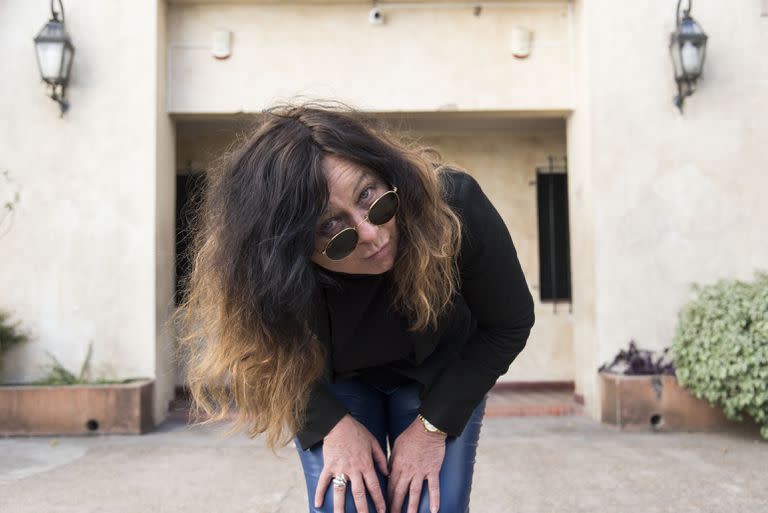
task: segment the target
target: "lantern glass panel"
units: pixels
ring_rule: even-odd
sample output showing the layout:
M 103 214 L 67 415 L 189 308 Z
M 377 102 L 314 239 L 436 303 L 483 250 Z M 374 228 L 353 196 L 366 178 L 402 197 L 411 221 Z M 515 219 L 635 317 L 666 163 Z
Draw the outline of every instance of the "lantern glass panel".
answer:
M 42 77 L 45 81 L 53 83 L 58 82 L 61 77 L 62 65 L 65 54 L 63 42 L 46 41 L 37 43 L 38 60 Z
M 697 46 L 691 41 L 685 41 L 680 50 L 682 69 L 686 76 L 695 77 L 701 73 L 702 63 L 702 48 Z
M 64 47 L 63 64 L 61 70 L 61 79 L 65 84 L 68 80 L 73 54 L 73 48 L 69 43 Z

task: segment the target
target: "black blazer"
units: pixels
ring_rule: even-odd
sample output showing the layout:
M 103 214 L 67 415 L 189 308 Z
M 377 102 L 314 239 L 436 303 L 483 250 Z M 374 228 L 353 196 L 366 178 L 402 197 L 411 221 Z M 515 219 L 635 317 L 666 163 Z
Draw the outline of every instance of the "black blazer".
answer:
M 453 301 L 452 308 L 441 317 L 438 329 L 421 334 L 401 332 L 412 348 L 410 357 L 391 364 L 397 373 L 422 383 L 420 413 L 450 436 L 460 435 L 472 412 L 524 347 L 535 320 L 533 300 L 518 260 L 516 251 L 506 225 L 473 177 L 461 171 L 448 170 L 441 174 L 448 192 L 447 202 L 462 221 L 462 242 L 458 260 L 461 286 Z M 297 434 L 301 449 L 309 449 L 323 438 L 348 411 L 325 385 L 335 382 L 336 376 L 329 356 L 324 376 L 313 385 L 306 414 L 306 423 Z M 329 318 L 325 304 L 320 304 L 312 326 L 321 342 L 326 344 L 328 355 L 332 354 Z

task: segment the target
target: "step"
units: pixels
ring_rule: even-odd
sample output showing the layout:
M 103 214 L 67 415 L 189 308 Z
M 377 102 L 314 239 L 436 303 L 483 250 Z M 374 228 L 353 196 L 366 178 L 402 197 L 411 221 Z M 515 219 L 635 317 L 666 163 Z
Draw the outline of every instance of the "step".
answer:
M 578 415 L 582 414 L 582 405 L 575 400 L 572 382 L 541 382 L 511 383 L 503 382 L 495 385 L 488 394 L 485 417 L 547 416 L 555 416 Z M 170 403 L 168 419 L 189 422 L 189 400 L 185 395 L 185 391 L 179 390 L 176 398 Z M 234 414 L 229 414 L 228 420 L 234 419 Z
M 543 388 L 533 389 L 506 387 L 497 385 L 489 391 L 485 417 L 545 416 L 580 415 L 583 407 L 574 400 L 574 394 L 572 390 L 565 390 L 558 388 Z

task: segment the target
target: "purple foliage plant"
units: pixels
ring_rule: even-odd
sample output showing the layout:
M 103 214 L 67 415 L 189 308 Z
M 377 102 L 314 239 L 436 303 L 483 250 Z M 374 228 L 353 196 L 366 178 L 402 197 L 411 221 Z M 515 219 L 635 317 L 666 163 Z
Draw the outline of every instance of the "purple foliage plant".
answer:
M 653 351 L 638 349 L 637 345 L 634 340 L 630 340 L 628 350 L 621 350 L 610 364 L 604 364 L 599 367 L 598 372 L 604 372 L 627 375 L 658 375 L 665 374 L 675 376 L 675 370 L 674 363 L 670 361 L 664 361 L 670 348 L 666 346 L 658 358 L 654 359 Z

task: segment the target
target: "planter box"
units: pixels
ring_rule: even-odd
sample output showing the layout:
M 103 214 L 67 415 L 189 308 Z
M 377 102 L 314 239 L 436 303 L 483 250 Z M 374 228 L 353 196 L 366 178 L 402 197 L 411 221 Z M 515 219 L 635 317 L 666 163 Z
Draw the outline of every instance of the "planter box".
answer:
M 690 392 L 679 385 L 675 377 L 670 375 L 632 376 L 600 372 L 602 422 L 616 425 L 623 429 L 642 430 L 652 429 L 662 431 L 739 429 L 743 428 L 742 423 L 728 419 L 720 408 L 713 408 L 707 401 L 694 397 Z
M 89 434 L 141 434 L 153 429 L 152 407 L 154 379 L 147 379 L 121 384 L 45 386 L 21 385 L 0 386 L 0 436 L 17 435 L 66 435 Z

